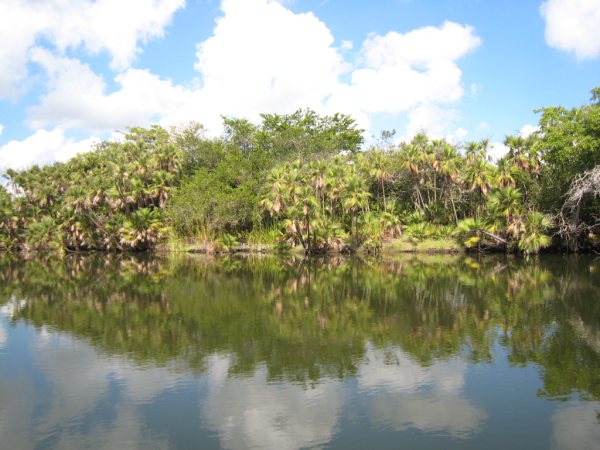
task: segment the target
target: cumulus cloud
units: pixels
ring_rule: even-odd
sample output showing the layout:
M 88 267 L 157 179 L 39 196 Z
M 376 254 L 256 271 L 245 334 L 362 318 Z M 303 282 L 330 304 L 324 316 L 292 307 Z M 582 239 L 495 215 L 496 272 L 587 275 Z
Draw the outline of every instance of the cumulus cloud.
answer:
M 210 128 L 222 114 L 255 118 L 262 112 L 289 112 L 300 107 L 310 107 L 325 113 L 341 111 L 354 115 L 362 127 L 369 128 L 369 115 L 376 113 L 399 114 L 426 104 L 431 107 L 454 102 L 462 96 L 461 73 L 457 60 L 481 44 L 472 27 L 446 22 L 439 27 L 425 27 L 403 34 L 392 32 L 385 35 L 374 34 L 367 37 L 360 48 L 358 60 L 353 63 L 343 56 L 352 46 L 344 41 L 338 47 L 327 26 L 311 13 L 295 14 L 277 2 L 266 0 L 222 0 L 222 15 L 218 20 L 213 36 L 198 45 L 196 68 L 202 81 L 202 87 L 191 96 L 187 104 L 170 115 L 170 121 L 195 115 Z
M 55 161 L 65 161 L 72 157 L 78 153 L 88 151 L 92 149 L 94 143 L 100 140 L 94 137 L 78 141 L 67 137 L 64 130 L 60 126 L 48 131 L 44 129 L 36 131 L 34 134 L 21 141 L 11 141 L 0 147 L 0 169 L 25 169 L 35 164 L 40 165 L 49 163 Z
M 497 161 L 509 152 L 509 148 L 502 142 L 492 142 L 489 146 L 487 154 L 493 161 Z
M 419 132 L 424 131 L 432 138 L 445 138 L 452 134 L 450 130 L 455 123 L 459 118 L 458 112 L 453 109 L 444 108 L 434 105 L 424 103 L 411 110 L 408 115 L 409 119 L 404 139 L 410 139 Z
M 502 142 L 492 142 L 489 147 L 488 154 L 493 161 L 497 161 L 509 152 L 510 148 Z M 529 124 L 524 124 L 520 129 L 518 133 L 520 137 L 527 138 L 533 133 L 539 130 L 540 127 Z
M 600 54 L 600 8 L 597 0 L 548 0 L 540 6 L 540 12 L 546 23 L 545 34 L 546 41 L 549 46 L 575 54 L 576 58 L 580 60 L 597 58 Z
M 276 2 L 265 0 L 223 0 L 221 6 L 223 15 L 218 20 L 213 35 L 198 45 L 196 68 L 200 73 L 203 85 L 197 101 L 199 107 L 212 109 L 216 112 L 253 118 L 259 113 L 292 111 L 299 107 L 319 108 L 337 85 L 339 76 L 349 68 L 334 45 L 334 38 L 327 26 L 311 13 L 296 14 Z
M 445 61 L 451 62 L 463 56 L 480 44 L 480 39 L 474 35 L 472 27 L 447 21 L 440 27 L 428 26 L 402 34 L 394 31 L 390 32 L 383 36 L 379 35 L 373 35 L 364 42 L 363 46 L 365 59 L 368 66 L 375 68 L 404 65 L 427 68 L 434 63 Z
M 15 94 L 19 85 L 25 78 L 27 74 L 28 51 L 39 39 L 43 39 L 61 52 L 71 49 L 84 48 L 90 55 L 105 51 L 111 56 L 111 68 L 121 70 L 127 68 L 141 50 L 140 45 L 153 38 L 162 36 L 165 28 L 170 22 L 175 11 L 184 6 L 186 0 L 129 0 L 125 2 L 118 0 L 3 0 L 0 4 L 0 57 L 0 99 Z
M 446 21 L 441 27 L 425 27 L 403 34 L 391 31 L 385 35 L 371 35 L 364 41 L 361 51 L 360 64 L 351 71 L 351 79 L 349 84 L 339 83 L 327 105 L 334 110 L 359 110 L 365 113 L 402 113 L 423 105 L 432 106 L 454 102 L 464 94 L 461 84 L 461 71 L 456 62 L 460 58 L 480 45 L 480 38 L 476 36 L 472 27 Z
M 109 92 L 105 79 L 81 61 L 64 55 L 59 51 L 28 45 L 29 51 L 27 58 L 43 70 L 47 88 L 36 105 L 29 108 L 28 124 L 35 130 L 57 127 L 63 130 L 76 129 L 98 134 L 133 125 L 145 126 L 152 122 L 168 125 L 194 120 L 203 123 L 210 134 L 215 135 L 221 131 L 222 115 L 257 119 L 262 112 L 288 113 L 302 107 L 312 108 L 321 113 L 343 112 L 354 116 L 361 127 L 369 129 L 372 114 L 409 114 L 408 134 L 423 129 L 437 137 L 463 138 L 466 130 L 455 127 L 459 117 L 452 105 L 464 95 L 458 60 L 481 44 L 472 27 L 451 22 L 421 28 L 405 33 L 390 32 L 384 35 L 369 34 L 355 53 L 350 54 L 351 45 L 347 42 L 337 43 L 329 28 L 312 13 L 294 13 L 279 2 L 272 0 L 221 0 L 221 13 L 211 37 L 198 44 L 195 65 L 199 75 L 193 86 L 176 85 L 146 70 L 128 68 L 117 73 L 114 79 L 117 88 Z M 108 43 L 95 47 L 82 37 L 80 41 L 54 37 L 57 48 L 82 45 L 89 49 L 104 48 L 111 52 L 115 67 L 124 65 L 114 61 L 128 61 L 135 56 L 137 42 L 153 34 L 141 25 L 153 23 L 156 33 L 162 32 L 162 26 L 181 2 L 155 0 L 156 16 L 165 20 L 152 22 L 149 17 L 140 23 L 137 34 L 129 37 L 130 50 L 119 53 Z M 65 36 L 79 36 L 84 34 L 73 32 Z M 109 42 L 98 38 L 97 43 Z
M 530 124 L 525 124 L 519 131 L 519 135 L 524 138 L 528 137 L 535 132 L 539 130 L 539 126 L 535 126 Z
M 483 86 L 481 84 L 477 83 L 471 83 L 469 87 L 469 92 L 470 96 L 474 98 L 479 96 L 483 90 Z
M 175 86 L 169 81 L 163 80 L 146 70 L 130 69 L 117 75 L 115 79 L 119 89 L 107 95 L 104 79 L 92 71 L 90 67 L 76 59 L 58 57 L 41 48 L 33 48 L 32 53 L 32 60 L 44 68 L 47 78 L 48 92 L 40 98 L 40 103 L 30 109 L 29 125 L 36 128 L 58 125 L 64 128 L 75 128 L 98 132 L 105 132 L 128 126 L 143 126 L 158 120 L 159 114 L 174 109 L 183 102 L 187 94 L 184 88 Z
M 116 77 L 122 89 L 112 94 L 104 94 L 104 82 L 86 66 L 73 60 L 60 60 L 39 49 L 32 51 L 32 58 L 50 73 L 50 92 L 42 98 L 42 104 L 32 109 L 32 127 L 54 123 L 64 126 L 98 127 L 107 126 L 106 121 L 122 126 L 126 115 L 130 123 L 145 123 L 160 112 L 162 124 L 196 120 L 204 123 L 208 130 L 218 129 L 223 115 L 246 117 L 254 121 L 263 112 L 287 113 L 301 107 L 309 107 L 325 113 L 341 111 L 355 115 L 363 127 L 369 127 L 369 115 L 373 113 L 402 113 L 417 108 L 415 115 L 425 108 L 434 111 L 438 105 L 454 102 L 462 96 L 461 73 L 456 60 L 478 46 L 480 41 L 471 27 L 448 22 L 439 27 L 426 27 L 403 34 L 392 32 L 385 35 L 371 35 L 363 42 L 358 63 L 351 63 L 341 54 L 350 47 L 345 41 L 338 48 L 329 28 L 312 13 L 295 14 L 278 2 L 267 0 L 223 0 L 221 4 L 222 15 L 218 19 L 212 36 L 198 45 L 195 67 L 199 74 L 200 86 L 195 89 L 185 89 L 145 72 L 145 79 L 125 84 L 134 71 L 130 70 Z M 118 111 L 113 116 L 106 111 Z
M 0 99 L 7 97 L 16 98 L 21 92 L 24 86 L 17 83 L 24 81 L 27 74 L 28 48 L 35 43 L 37 31 L 44 28 L 44 21 L 39 15 L 30 13 L 23 2 L 16 0 L 8 0 L 0 3 L 0 43 L 0 68 Z
M 444 139 L 450 143 L 457 144 L 463 142 L 468 134 L 468 130 L 456 126 L 461 117 L 460 114 L 456 109 L 449 107 L 427 103 L 423 103 L 408 111 L 408 121 L 404 135 L 400 136 L 398 140 L 399 142 L 411 140 L 418 132 L 424 132 L 432 139 Z

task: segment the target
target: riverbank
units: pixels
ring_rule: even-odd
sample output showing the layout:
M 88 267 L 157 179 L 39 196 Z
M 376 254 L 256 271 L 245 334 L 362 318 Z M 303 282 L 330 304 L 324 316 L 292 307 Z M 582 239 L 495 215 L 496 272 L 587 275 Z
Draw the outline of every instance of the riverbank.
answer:
M 305 253 L 302 246 L 293 246 L 269 243 L 245 243 L 233 242 L 226 245 L 219 241 L 196 242 L 190 240 L 186 242 L 172 242 L 158 247 L 156 251 L 164 253 L 179 252 L 197 254 L 284 254 L 301 255 Z M 324 253 L 333 255 L 346 253 L 367 254 L 378 253 L 384 255 L 390 255 L 398 253 L 452 254 L 464 253 L 466 249 L 453 239 L 426 239 L 417 241 L 408 237 L 401 237 L 384 240 L 377 251 L 361 248 L 354 252 L 344 248 L 334 249 Z
M 487 242 L 478 247 L 474 246 L 468 247 L 462 244 L 459 240 L 448 237 L 442 238 L 429 238 L 418 240 L 410 236 L 404 235 L 400 237 L 384 239 L 379 247 L 375 249 L 363 246 L 355 250 L 343 247 L 315 253 L 315 255 L 340 255 L 344 254 L 392 256 L 398 254 L 462 254 L 485 253 L 520 253 L 515 249 L 510 250 L 504 245 L 496 245 L 492 242 Z M 170 242 L 159 246 L 154 250 L 158 253 L 180 253 L 218 255 L 249 254 L 277 254 L 299 256 L 305 256 L 305 249 L 299 245 L 294 246 L 277 243 L 252 243 L 233 241 L 226 245 L 220 241 L 198 241 L 190 239 L 185 241 Z M 570 250 L 560 242 L 556 242 L 544 249 L 543 253 L 550 254 L 578 253 L 583 254 L 600 254 L 600 248 L 590 246 L 580 248 L 576 251 Z

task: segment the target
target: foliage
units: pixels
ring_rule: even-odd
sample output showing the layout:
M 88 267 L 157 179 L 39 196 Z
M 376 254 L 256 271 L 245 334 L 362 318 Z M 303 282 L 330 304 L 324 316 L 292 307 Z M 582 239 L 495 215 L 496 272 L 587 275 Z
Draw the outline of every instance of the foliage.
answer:
M 339 156 L 330 160 L 317 160 L 304 164 L 300 161 L 278 167 L 271 171 L 268 178 L 268 190 L 261 200 L 261 205 L 263 209 L 281 221 L 289 238 L 300 243 L 307 254 L 326 251 L 333 248 L 339 250 L 345 240 L 352 249 L 357 247 L 367 238 L 361 225 L 375 219 L 368 215 L 370 194 L 367 188 L 366 178 L 357 163 L 357 158 Z
M 597 94 L 598 88 L 592 91 L 591 103 L 570 109 L 562 107 L 549 107 L 538 110 L 542 113 L 540 120 L 540 129 L 537 134 L 539 139 L 535 147 L 542 153 L 544 162 L 542 186 L 543 190 L 542 204 L 546 208 L 560 208 L 562 199 L 574 177 L 592 168 L 600 162 L 600 102 Z
M 224 118 L 224 136 L 207 137 L 201 124 L 193 123 L 169 131 L 157 126 L 130 129 L 120 141 L 107 141 L 65 163 L 7 172 L 8 184 L 0 193 L 0 249 L 141 250 L 154 248 L 169 235 L 173 240 L 210 239 L 218 246 L 226 234 L 243 244 L 249 235 L 256 243 L 261 230 L 273 230 L 263 236 L 271 245 L 279 236 L 282 245 L 300 245 L 307 254 L 334 251 L 356 251 L 362 247 L 368 252 L 379 253 L 385 241 L 399 236 L 404 231 L 413 245 L 427 239 L 445 239 L 453 235 L 467 248 L 487 247 L 534 254 L 551 244 L 550 235 L 568 224 L 568 216 L 549 221 L 549 216 L 557 215 L 571 181 L 589 172 L 600 160 L 600 112 L 597 94 L 590 104 L 569 110 L 559 107 L 543 108 L 539 131 L 528 137 L 506 136 L 507 154 L 495 162 L 489 156 L 487 140 L 457 145 L 419 133 L 407 142 L 393 144 L 394 131 L 381 133 L 381 147 L 360 151 L 363 138 L 353 119 L 341 113 L 323 117 L 310 110 L 299 110 L 289 115 L 263 114 L 258 124 L 240 118 Z M 598 244 L 596 234 L 599 200 L 591 195 L 577 203 L 578 229 L 588 230 L 575 237 L 592 247 Z
M 354 119 L 347 115 L 337 113 L 331 116 L 320 116 L 310 109 L 296 111 L 290 115 L 268 114 L 261 114 L 262 122 L 258 125 L 254 125 L 244 119 L 225 118 L 224 122 L 227 141 L 247 152 L 263 152 L 274 160 L 304 158 L 319 156 L 334 155 L 343 150 L 354 152 L 358 151 L 363 141 L 362 130 L 357 128 Z
M 550 218 L 545 214 L 538 212 L 532 212 L 525 215 L 524 225 L 524 229 L 518 242 L 518 246 L 521 251 L 526 254 L 538 253 L 542 249 L 548 247 L 551 243 L 551 239 L 546 233 L 552 224 Z
M 205 139 L 199 124 L 192 124 L 174 132 L 175 141 L 182 145 L 184 170 L 187 175 L 167 207 L 167 217 L 180 235 L 194 236 L 199 233 L 235 233 L 242 234 L 267 224 L 262 223 L 259 205 L 260 195 L 268 172 L 278 164 L 298 158 L 313 158 L 319 155 L 334 155 L 343 150 L 357 151 L 362 141 L 361 130 L 357 129 L 355 121 L 346 115 L 320 116 L 310 110 L 299 110 L 289 115 L 263 114 L 261 124 L 255 125 L 244 119 L 224 118 L 225 135 L 218 139 Z
M 66 163 L 40 167 L 35 166 L 23 171 L 7 170 L 8 184 L 15 194 L 10 200 L 11 215 L 7 214 L 7 196 L 3 194 L 2 240 L 6 248 L 37 249 L 63 248 L 69 250 L 144 250 L 154 247 L 166 230 L 160 211 L 166 206 L 172 190 L 180 175 L 181 163 L 181 152 L 164 129 L 154 126 L 149 129 L 133 128 L 126 133 L 122 142 L 103 142 L 90 152 L 78 155 Z

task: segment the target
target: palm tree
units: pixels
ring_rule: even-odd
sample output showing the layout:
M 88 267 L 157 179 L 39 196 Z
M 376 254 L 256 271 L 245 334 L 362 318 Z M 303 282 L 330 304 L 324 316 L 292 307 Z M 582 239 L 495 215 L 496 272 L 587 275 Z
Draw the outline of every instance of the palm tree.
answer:
M 493 182 L 493 175 L 492 168 L 485 160 L 482 156 L 477 156 L 476 159 L 470 161 L 466 168 L 465 181 L 469 190 L 474 193 L 475 197 L 476 209 L 477 214 L 480 214 L 484 198 L 487 194 L 492 186 Z M 467 156 L 467 161 L 469 161 L 470 156 Z
M 460 183 L 460 173 L 459 169 L 460 163 L 460 156 L 455 147 L 444 141 L 439 146 L 436 169 L 439 174 L 441 174 L 443 182 L 442 193 L 444 199 L 445 207 L 447 208 L 447 201 L 449 198 L 452 209 L 453 216 L 456 224 L 458 221 L 458 217 L 453 193 L 455 184 Z
M 346 182 L 346 187 L 344 191 L 344 197 L 342 203 L 344 210 L 351 214 L 352 227 L 351 227 L 354 244 L 357 246 L 359 242 L 357 224 L 357 219 L 358 211 L 362 209 L 363 212 L 368 211 L 368 203 L 370 194 L 366 188 L 364 180 L 355 174 L 348 175 Z
M 503 222 L 506 228 L 506 232 L 514 237 L 518 237 L 521 233 L 522 225 L 521 215 L 523 214 L 524 210 L 522 202 L 522 195 L 517 189 L 509 187 L 504 187 L 496 190 L 491 194 L 488 200 L 488 207 L 494 216 L 499 217 Z
M 424 174 L 423 174 L 425 158 L 425 153 L 422 140 L 414 138 L 413 143 L 407 144 L 403 144 L 400 149 L 400 167 L 410 173 L 413 181 L 415 196 L 414 202 L 415 208 L 422 211 L 424 208 L 425 204 L 420 186 L 424 181 Z
M 121 244 L 133 250 L 146 250 L 155 246 L 166 230 L 163 226 L 160 213 L 157 209 L 149 208 L 141 208 L 132 213 L 126 221 L 122 229 Z
M 518 243 L 519 248 L 526 254 L 536 254 L 543 248 L 550 246 L 551 242 L 551 238 L 544 233 L 553 225 L 549 217 L 543 213 L 534 211 L 526 214 L 524 222 L 524 231 L 523 236 Z
M 385 189 L 385 185 L 391 178 L 391 174 L 386 165 L 385 154 L 381 151 L 374 151 L 370 153 L 370 164 L 371 168 L 369 173 L 379 185 L 381 188 L 382 197 L 383 201 L 384 211 L 387 211 L 387 207 Z

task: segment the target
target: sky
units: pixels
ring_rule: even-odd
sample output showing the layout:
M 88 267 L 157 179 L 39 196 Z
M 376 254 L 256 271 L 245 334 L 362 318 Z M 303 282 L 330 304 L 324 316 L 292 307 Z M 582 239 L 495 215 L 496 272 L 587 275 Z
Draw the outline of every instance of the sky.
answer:
M 489 138 L 496 158 L 505 150 L 501 143 L 507 134 L 531 134 L 539 120 L 537 109 L 548 106 L 576 107 L 589 101 L 591 89 L 600 85 L 600 0 L 130 0 L 0 0 L 0 171 L 65 160 L 103 140 L 117 137 L 130 126 L 180 126 L 192 121 L 203 123 L 208 137 L 222 134 L 222 116 L 246 118 L 258 122 L 261 113 L 290 113 L 299 108 L 310 108 L 322 114 L 341 113 L 353 115 L 369 143 L 384 130 L 396 130 L 396 139 L 405 141 L 420 131 L 457 143 Z

